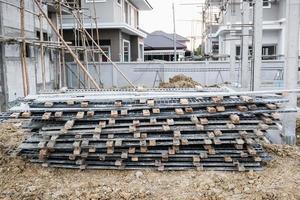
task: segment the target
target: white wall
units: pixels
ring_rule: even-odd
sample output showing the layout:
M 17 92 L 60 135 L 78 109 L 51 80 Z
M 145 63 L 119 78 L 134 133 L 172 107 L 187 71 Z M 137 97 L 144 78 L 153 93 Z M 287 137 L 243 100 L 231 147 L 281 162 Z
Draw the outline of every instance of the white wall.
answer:
M 202 84 L 215 84 L 227 82 L 238 82 L 240 75 L 240 63 L 236 62 L 236 80 L 230 80 L 229 73 L 230 65 L 229 61 L 210 61 L 208 62 L 177 62 L 175 63 L 171 62 L 157 63 L 153 62 L 137 63 L 117 63 L 122 72 L 136 85 L 142 85 L 146 87 L 151 87 L 158 86 L 160 77 L 163 82 L 167 82 L 169 78 L 179 74 L 183 74 L 191 77 L 196 81 Z M 108 63 L 100 63 L 97 68 L 100 73 L 100 77 L 98 76 L 94 67 L 90 65 L 89 70 L 93 77 L 98 83 L 99 77 L 105 88 L 120 87 L 128 87 L 129 85 L 121 75 Z M 264 61 L 263 64 L 262 79 L 264 82 L 273 83 L 282 70 L 284 65 L 284 61 Z M 70 88 L 78 88 L 78 80 L 70 73 L 68 72 L 69 80 L 68 84 Z M 72 70 L 77 71 L 76 64 L 68 63 Z

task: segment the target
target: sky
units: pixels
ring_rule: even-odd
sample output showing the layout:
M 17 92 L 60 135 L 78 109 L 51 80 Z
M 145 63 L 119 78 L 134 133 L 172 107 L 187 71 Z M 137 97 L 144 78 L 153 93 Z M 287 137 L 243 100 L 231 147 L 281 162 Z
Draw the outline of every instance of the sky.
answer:
M 203 3 L 203 0 L 147 0 L 152 5 L 153 9 L 152 11 L 142 11 L 140 14 L 140 25 L 142 29 L 150 33 L 157 30 L 161 30 L 169 33 L 173 33 L 173 17 L 172 4 L 174 1 L 175 5 L 176 27 L 176 33 L 188 38 L 189 40 L 191 36 L 196 36 L 197 40 L 194 44 L 195 48 L 200 44 L 201 28 L 201 7 L 195 5 L 184 5 L 182 4 L 197 3 Z M 192 49 L 192 44 L 189 44 L 187 48 Z

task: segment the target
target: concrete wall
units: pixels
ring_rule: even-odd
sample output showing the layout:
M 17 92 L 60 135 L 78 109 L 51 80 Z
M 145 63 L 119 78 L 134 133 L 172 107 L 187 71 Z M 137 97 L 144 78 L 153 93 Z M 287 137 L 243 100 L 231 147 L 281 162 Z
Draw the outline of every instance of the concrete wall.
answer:
M 6 79 L 5 73 L 5 69 L 3 63 L 4 53 L 4 46 L 1 42 L 0 45 L 0 112 L 5 110 L 6 95 L 6 82 L 5 77 Z M 3 23 L 2 19 L 3 19 L 2 15 L 0 15 L 0 35 L 2 35 L 2 29 Z M 0 13 L 2 10 L 2 4 L 0 4 Z
M 143 43 L 143 39 L 141 39 L 137 36 L 131 36 L 125 33 L 121 32 L 121 30 L 119 29 L 101 29 L 99 32 L 100 37 L 101 41 L 108 40 L 110 41 L 111 57 L 112 61 L 118 62 L 122 61 L 123 49 L 123 40 L 125 40 L 130 41 L 131 53 L 131 61 L 136 61 L 138 60 L 139 42 Z M 73 30 L 65 30 L 64 33 L 65 40 L 70 42 L 75 40 Z M 96 41 L 96 31 L 94 31 L 93 36 L 94 34 L 94 38 Z
M 280 0 L 278 1 L 273 1 L 270 8 L 268 7 L 264 7 L 263 12 L 263 21 L 275 21 L 285 17 L 285 6 L 286 0 Z M 240 4 L 236 4 L 232 5 L 232 4 L 228 6 L 227 11 L 228 12 L 224 12 L 224 19 L 223 24 L 231 23 L 232 22 L 236 23 L 237 22 L 241 22 L 242 15 L 241 17 L 242 8 Z M 251 6 L 250 11 L 250 19 L 253 19 L 253 9 Z
M 160 82 L 168 81 L 169 78 L 179 74 L 183 74 L 191 77 L 196 81 L 202 84 L 212 84 L 228 82 L 239 82 L 240 76 L 240 63 L 236 61 L 236 69 L 235 80 L 230 80 L 229 73 L 230 63 L 226 61 L 211 61 L 207 62 L 165 62 L 161 63 L 153 62 L 147 62 L 141 63 L 137 62 L 129 63 L 118 63 L 119 67 L 126 76 L 136 85 L 142 85 L 148 87 L 153 87 L 158 86 Z M 108 63 L 98 63 L 97 70 L 92 66 L 88 67 L 90 72 L 99 83 L 100 79 L 105 88 L 120 87 L 125 87 L 129 86 L 125 79 Z M 284 61 L 263 61 L 262 78 L 264 85 L 270 87 L 283 87 L 282 72 L 284 65 Z M 78 80 L 69 72 L 69 79 L 68 86 L 71 88 L 77 88 L 78 84 Z M 70 68 L 76 71 L 77 69 L 75 64 L 69 63 Z
M 0 92 L 5 91 L 4 101 L 0 94 L 1 104 L 13 101 L 19 98 L 24 97 L 22 72 L 20 45 L 19 43 L 4 43 L 2 46 L 1 53 L 2 59 L 0 59 L 0 64 L 2 75 L 0 83 L 1 88 Z M 35 94 L 42 89 L 42 68 L 40 56 L 41 53 L 38 46 L 33 46 L 29 44 L 28 47 L 30 53 L 26 59 L 29 81 L 29 90 L 30 94 Z M 19 9 L 1 2 L 0 13 L 2 20 L 1 35 L 12 37 L 20 37 L 21 32 L 20 29 L 20 14 Z M 46 88 L 53 88 L 55 79 L 54 74 L 57 64 L 57 60 L 54 54 L 50 57 L 50 50 L 45 50 L 45 72 Z M 30 38 L 37 38 L 37 31 L 40 31 L 38 18 L 25 11 L 25 37 Z M 25 9 L 38 13 L 38 9 L 34 6 L 33 1 L 25 1 Z M 41 30 L 49 35 L 47 36 L 53 37 L 52 31 L 44 19 L 43 21 L 43 30 Z M 6 0 L 10 3 L 17 5 L 21 2 L 18 0 Z M 43 8 L 47 11 L 47 7 Z
M 121 0 L 121 4 L 117 4 L 117 0 L 104 0 L 103 2 L 99 1 L 99 2 L 95 1 L 95 5 L 97 20 L 99 24 L 114 24 L 126 23 L 125 18 L 125 10 L 124 8 L 125 4 L 125 0 Z M 86 17 L 89 16 L 95 16 L 93 1 L 94 0 L 90 0 L 90 3 L 86 0 L 81 0 L 81 4 L 82 8 L 86 8 L 82 11 L 87 15 L 83 17 L 83 18 L 86 23 L 90 23 L 90 18 Z M 64 15 L 63 18 L 64 24 L 73 24 L 74 22 L 72 15 L 68 14 L 69 15 Z M 132 27 L 138 28 L 133 23 Z M 135 8 L 131 3 L 127 1 L 131 6 Z M 135 16 L 134 15 L 135 21 L 137 16 Z

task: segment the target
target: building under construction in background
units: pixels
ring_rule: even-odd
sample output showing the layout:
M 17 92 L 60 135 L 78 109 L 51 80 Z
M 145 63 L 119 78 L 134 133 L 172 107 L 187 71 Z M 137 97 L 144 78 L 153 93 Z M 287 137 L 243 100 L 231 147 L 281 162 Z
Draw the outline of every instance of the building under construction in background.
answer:
M 39 13 L 34 5 L 34 1 L 19 0 L 5 1 L 1 0 L 0 3 L 0 104 L 1 111 L 6 109 L 8 102 L 11 102 L 30 93 L 35 93 L 45 88 L 50 88 L 59 87 L 60 76 L 59 78 L 60 64 L 61 60 L 59 54 L 60 43 L 44 18 Z M 57 24 L 58 16 L 54 11 L 55 11 L 54 7 L 48 7 L 43 4 L 43 8 L 52 22 Z
M 143 60 L 144 44 L 143 40 L 146 35 L 138 29 L 139 25 L 139 12 L 142 10 L 152 10 L 151 5 L 145 0 L 141 1 L 133 0 L 129 1 L 125 0 L 118 0 L 103 2 L 95 0 L 83 1 L 85 0 L 53 0 L 49 1 L 29 0 L 15 0 L 11 1 L 5 0 L 0 0 L 0 36 L 0 94 L 1 110 L 5 110 L 9 106 L 7 102 L 13 102 L 19 98 L 32 94 L 36 94 L 40 90 L 60 88 L 67 86 L 67 72 L 77 79 L 76 87 L 81 88 L 99 88 L 102 84 L 99 77 L 100 72 L 99 69 L 95 69 L 94 78 L 88 73 L 90 64 L 92 69 L 101 62 L 113 61 L 120 62 L 124 62 L 139 61 Z M 73 69 L 68 66 L 67 62 L 76 63 L 78 67 Z M 100 13 L 99 17 L 96 13 Z
M 247 44 L 250 58 L 252 56 L 253 48 L 253 41 L 254 37 L 253 33 L 254 27 L 253 20 L 255 10 L 254 7 L 255 1 L 249 1 L 249 13 L 244 12 L 241 0 L 206 0 L 203 9 L 203 25 L 204 27 L 203 38 L 205 53 L 212 56 L 213 59 L 224 60 L 229 59 L 232 55 L 237 60 L 241 60 L 242 44 L 242 29 L 245 28 L 247 33 L 244 37 L 247 37 Z M 263 0 L 263 8 L 262 27 L 263 31 L 262 42 L 262 60 L 280 60 L 284 59 L 285 53 L 285 39 L 286 25 L 285 23 L 287 15 L 286 6 L 288 1 L 284 0 Z M 243 14 L 248 14 L 246 25 L 241 22 L 245 15 Z

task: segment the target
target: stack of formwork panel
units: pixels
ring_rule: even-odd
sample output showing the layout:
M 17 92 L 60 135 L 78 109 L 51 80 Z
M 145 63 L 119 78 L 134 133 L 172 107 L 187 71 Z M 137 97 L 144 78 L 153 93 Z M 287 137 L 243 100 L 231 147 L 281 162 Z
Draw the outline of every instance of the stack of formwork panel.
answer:
M 293 112 L 282 105 L 288 101 L 279 95 L 241 96 L 210 89 L 209 91 L 183 90 L 153 90 L 144 92 L 124 91 L 78 92 L 70 91 L 64 94 L 45 94 L 27 98 L 27 108 L 22 110 L 15 109 L 11 117 L 32 119 L 27 127 L 31 130 L 30 134 L 20 147 L 20 155 L 27 157 L 33 162 L 40 163 L 44 166 L 85 169 L 142 169 L 155 168 L 161 170 L 179 170 L 192 169 L 217 170 L 261 170 L 264 162 L 270 158 L 260 144 L 268 129 L 277 129 L 280 112 Z
M 2 122 L 8 119 L 9 119 L 11 114 L 6 112 L 0 112 L 0 122 Z

